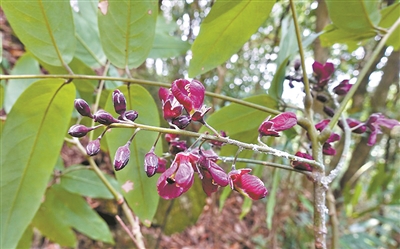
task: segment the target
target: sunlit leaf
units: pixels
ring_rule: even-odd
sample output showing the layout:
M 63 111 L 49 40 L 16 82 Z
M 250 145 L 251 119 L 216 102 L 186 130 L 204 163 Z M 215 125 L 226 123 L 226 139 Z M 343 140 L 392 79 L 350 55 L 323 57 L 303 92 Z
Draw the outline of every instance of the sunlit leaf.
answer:
M 127 183 L 133 183 L 133 191 L 121 191 L 134 212 L 145 225 L 150 225 L 157 209 L 159 198 L 156 187 L 157 177 L 148 178 L 144 170 L 144 155 L 151 149 L 159 133 L 147 131 L 140 131 L 133 140 L 130 146 L 131 155 L 129 162 L 124 169 L 116 172 L 116 178 L 121 186 Z M 160 122 L 158 112 L 158 108 L 152 97 L 146 89 L 138 85 L 130 85 L 129 90 L 126 85 L 119 88 L 126 98 L 128 103 L 127 108 L 135 110 L 140 114 L 136 122 L 143 124 L 158 126 Z M 134 131 L 133 129 L 112 129 L 106 136 L 112 162 L 117 148 L 124 145 L 132 135 Z M 110 94 L 105 109 L 111 113 L 115 114 Z M 155 152 L 157 155 L 162 156 L 161 143 L 159 142 Z
M 178 37 L 171 35 L 171 33 L 178 29 L 178 26 L 172 22 L 168 23 L 165 18 L 160 14 L 157 19 L 156 31 L 153 46 L 148 57 L 151 58 L 168 58 L 178 56 L 186 53 L 186 51 L 190 49 L 190 44 L 186 41 L 182 41 L 182 39 Z
M 63 84 L 64 80 L 49 80 L 36 81 L 24 91 L 9 113 L 1 135 L 0 142 L 2 146 L 1 167 L 2 171 L 1 180 L 2 197 L 1 202 L 1 248 L 15 248 L 19 240 L 39 207 L 50 176 L 56 162 L 64 140 L 73 108 L 73 102 L 75 95 L 75 89 L 73 84 Z
M 72 60 L 75 50 L 76 45 L 75 40 L 75 30 L 72 12 L 69 2 L 65 0 L 61 1 L 44 1 L 40 0 L 26 1 L 2 0 L 1 6 L 5 13 L 7 19 L 17 36 L 27 48 L 32 53 L 41 60 L 51 65 L 60 66 L 67 64 Z
M 109 0 L 107 14 L 98 13 L 98 22 L 102 47 L 109 60 L 116 66 L 120 68 L 131 68 L 140 66 L 146 59 L 152 47 L 154 39 L 158 7 L 158 1 L 154 0 L 144 1 L 122 0 L 117 1 Z
M 76 242 L 75 236 L 72 228 L 82 233 L 95 240 L 103 241 L 107 243 L 114 243 L 111 233 L 106 223 L 89 205 L 83 198 L 82 196 L 68 192 L 58 185 L 53 185 L 46 193 L 46 198 L 36 215 L 33 221 L 33 225 L 39 229 L 44 235 L 53 241 L 65 246 L 74 247 Z
M 106 187 L 94 171 L 90 170 L 88 167 L 82 168 L 84 166 L 71 166 L 73 167 L 68 167 L 68 171 L 62 174 L 60 178 L 60 186 L 72 193 L 93 198 L 97 198 L 112 199 L 114 198 L 110 191 Z M 108 175 L 105 175 L 106 179 L 110 182 L 115 189 L 119 189 L 118 183 L 115 179 Z
M 382 17 L 379 26 L 385 28 L 390 28 L 399 17 L 400 15 L 400 3 L 397 3 L 381 10 L 381 15 Z M 385 44 L 390 45 L 394 47 L 394 50 L 399 50 L 400 48 L 400 27 L 398 27 L 389 38 Z
M 91 67 L 98 67 L 105 64 L 106 60 L 106 57 L 102 48 L 100 40 L 98 27 L 97 20 L 97 8 L 98 0 L 92 0 L 90 1 L 77 1 L 78 11 L 73 11 L 73 15 L 75 23 L 76 29 L 76 35 L 77 45 L 76 49 L 75 56 L 85 63 L 87 65 Z
M 216 1 L 213 5 L 210 12 L 201 24 L 199 34 L 192 46 L 193 57 L 189 66 L 189 76 L 192 77 L 206 72 L 216 67 L 224 62 L 240 49 L 243 45 L 257 30 L 263 22 L 267 19 L 275 1 L 259 1 L 243 0 L 241 1 Z
M 378 6 L 380 1 L 376 0 L 355 0 L 351 1 L 343 0 L 327 0 L 326 2 L 330 18 L 335 26 L 339 29 L 342 29 L 348 32 L 357 33 L 365 33 L 369 32 L 375 28 L 378 24 L 380 20 L 380 15 Z
M 12 79 L 8 81 L 5 93 L 4 104 L 5 113 L 9 113 L 13 105 L 18 98 L 25 89 L 35 81 L 35 79 Z M 19 58 L 17 62 L 10 73 L 13 75 L 36 74 L 40 74 L 40 70 L 38 61 L 36 59 L 32 54 L 28 52 Z

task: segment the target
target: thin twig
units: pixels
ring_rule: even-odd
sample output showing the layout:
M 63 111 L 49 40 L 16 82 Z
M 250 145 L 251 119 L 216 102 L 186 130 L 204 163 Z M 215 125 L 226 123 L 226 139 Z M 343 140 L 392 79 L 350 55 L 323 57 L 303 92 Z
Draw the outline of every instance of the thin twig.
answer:
M 115 217 L 122 227 L 126 232 L 131 239 L 136 245 L 137 243 L 137 242 L 132 233 L 129 229 L 125 224 L 122 219 L 121 219 L 119 215 L 116 215 Z

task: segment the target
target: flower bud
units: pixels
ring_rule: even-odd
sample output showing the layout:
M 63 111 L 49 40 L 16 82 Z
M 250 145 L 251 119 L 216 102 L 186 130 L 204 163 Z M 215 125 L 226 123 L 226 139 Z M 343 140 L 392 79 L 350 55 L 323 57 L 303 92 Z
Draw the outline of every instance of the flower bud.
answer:
M 298 71 L 300 69 L 301 65 L 301 61 L 298 59 L 297 58 L 294 62 L 294 67 L 295 71 Z
M 324 113 L 328 115 L 329 117 L 333 117 L 335 113 L 335 111 L 331 108 L 325 105 L 324 105 L 323 109 Z
M 113 165 L 114 165 L 115 170 L 118 171 L 122 169 L 128 164 L 130 156 L 130 150 L 129 148 L 130 142 L 129 142 L 123 146 L 119 147 L 116 152 Z
M 129 120 L 133 122 L 137 119 L 138 115 L 138 112 L 133 110 L 128 110 L 130 111 L 127 111 L 118 117 L 119 120 Z
M 333 87 L 333 92 L 337 94 L 338 95 L 346 95 L 350 90 L 352 86 L 353 85 L 349 83 L 349 80 L 344 80 L 340 82 L 339 85 L 334 88 Z
M 325 95 L 321 94 L 317 94 L 316 99 L 321 102 L 323 103 L 327 102 L 328 99 Z
M 84 136 L 89 132 L 93 130 L 93 128 L 90 128 L 83 125 L 77 124 L 72 126 L 71 126 L 68 132 L 68 134 L 74 137 L 78 137 L 79 138 Z
M 172 125 L 173 124 L 179 128 L 180 129 L 184 129 L 190 124 L 191 120 L 192 119 L 188 116 L 186 115 L 182 115 L 178 117 L 173 119 L 172 121 Z
M 153 176 L 156 172 L 158 167 L 159 161 L 159 160 L 153 149 L 145 155 L 144 160 L 144 168 L 147 175 L 149 177 Z
M 98 110 L 94 115 L 94 120 L 100 124 L 109 125 L 113 123 L 117 123 L 120 122 L 116 119 L 109 113 L 103 110 Z
M 93 118 L 93 114 L 92 116 L 90 108 L 88 104 L 85 100 L 81 99 L 75 99 L 74 104 L 75 109 L 83 116 L 87 116 L 88 117 Z
M 100 138 L 95 139 L 97 140 L 90 141 L 86 147 L 86 151 L 89 156 L 93 156 L 99 153 L 100 151 Z
M 123 93 L 119 90 L 117 89 L 113 91 L 112 97 L 114 105 L 115 112 L 121 115 L 126 111 L 126 100 Z

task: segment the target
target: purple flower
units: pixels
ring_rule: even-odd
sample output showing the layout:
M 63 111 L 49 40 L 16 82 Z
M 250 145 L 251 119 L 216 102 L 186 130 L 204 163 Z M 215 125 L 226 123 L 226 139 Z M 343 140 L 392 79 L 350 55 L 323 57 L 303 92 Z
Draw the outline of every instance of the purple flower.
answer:
M 269 117 L 261 123 L 258 130 L 260 136 L 273 136 L 278 137 L 280 136 L 279 132 L 291 128 L 295 125 L 297 124 L 297 118 L 295 114 L 291 112 L 285 112 L 278 115 L 271 119 L 269 119 Z
M 226 173 L 216 162 L 218 155 L 217 156 L 213 150 L 199 151 L 200 158 L 198 163 L 199 165 L 199 174 L 202 181 L 202 186 L 205 193 L 209 196 L 213 193 L 217 191 L 219 186 L 223 187 L 227 186 L 229 181 Z
M 254 200 L 258 200 L 264 198 L 268 193 L 268 192 L 262 181 L 257 177 L 253 175 L 247 174 L 252 171 L 250 168 L 243 168 L 245 169 L 234 170 L 228 173 L 230 187 L 234 190 L 239 191 L 238 192 L 247 196 Z
M 93 118 L 93 114 L 92 116 L 90 108 L 88 104 L 85 100 L 81 99 L 75 99 L 74 104 L 75 109 L 83 116 L 87 116 L 88 117 Z
M 187 150 L 188 146 L 187 147 L 186 141 L 182 140 L 174 140 L 170 142 L 169 147 L 169 152 L 173 155 L 175 155 L 186 150 Z
M 93 156 L 99 153 L 100 151 L 100 138 L 98 138 L 92 141 L 90 141 L 86 147 L 86 151 L 89 156 Z
M 194 169 L 198 160 L 198 156 L 191 153 L 186 152 L 182 152 L 177 154 L 169 169 L 162 173 L 157 183 L 157 190 L 160 196 L 165 199 L 172 199 L 178 197 L 184 193 L 193 185 L 194 179 Z
M 310 164 L 304 162 L 296 161 L 292 160 L 291 163 L 292 166 L 297 169 L 301 170 L 312 171 L 313 168 L 312 167 Z M 310 155 L 306 153 L 300 152 L 296 152 L 295 156 L 301 157 L 307 159 L 313 160 L 313 157 Z
M 317 80 L 317 89 L 315 90 L 322 90 L 322 88 L 326 86 L 330 78 L 334 71 L 334 67 L 333 63 L 328 62 L 324 64 L 318 63 L 320 62 L 315 61 L 312 66 L 315 76 Z
M 77 137 L 79 138 L 84 136 L 89 132 L 93 130 L 93 128 L 91 127 L 87 127 L 83 125 L 77 124 L 72 126 L 71 126 L 69 130 L 68 129 L 68 134 L 72 136 L 73 137 Z
M 174 96 L 170 90 L 165 88 L 160 88 L 159 91 L 159 97 L 162 103 L 163 116 L 165 120 L 169 122 L 173 119 L 179 117 L 182 113 L 183 107 Z
M 167 160 L 164 158 L 159 157 L 158 160 L 158 167 L 156 171 L 156 173 L 164 173 L 166 170 Z
M 371 146 L 375 144 L 376 143 L 377 135 L 381 133 L 382 133 L 381 126 L 391 129 L 395 126 L 396 126 L 400 125 L 400 122 L 396 120 L 386 118 L 383 114 L 379 113 L 373 113 L 366 122 L 366 126 L 370 129 L 371 133 L 369 137 L 367 145 Z
M 125 145 L 118 148 L 115 155 L 114 162 L 113 164 L 116 171 L 118 171 L 122 169 L 128 164 L 130 156 L 130 151 L 129 147 L 131 142 L 129 140 Z
M 367 128 L 367 126 L 365 124 L 358 120 L 351 118 L 347 118 L 346 121 L 353 133 L 361 134 L 365 132 Z M 341 120 L 338 122 L 338 126 L 343 129 L 343 124 Z
M 205 88 L 203 84 L 199 81 L 195 80 L 190 81 L 183 79 L 178 79 L 173 82 L 171 88 L 172 93 L 179 102 L 179 103 L 183 105 L 185 109 L 190 116 L 193 121 L 203 122 L 204 115 L 211 109 L 203 105 L 205 93 Z
M 113 123 L 117 123 L 120 121 L 116 119 L 111 115 L 111 114 L 103 110 L 98 110 L 94 115 L 94 120 L 99 123 L 105 125 L 109 125 Z
M 157 155 L 154 152 L 154 147 L 145 155 L 144 160 L 144 168 L 147 175 L 149 177 L 153 176 L 157 171 L 159 163 L 159 159 Z
M 325 142 L 323 145 L 323 154 L 328 155 L 334 155 L 336 154 L 336 150 L 332 147 L 331 143 L 340 140 L 340 135 L 332 132 L 330 136 Z M 330 121 L 329 119 L 325 119 L 316 124 L 315 127 L 320 132 L 326 128 Z
M 191 120 L 190 116 L 186 115 L 182 115 L 178 117 L 177 117 L 173 119 L 172 119 L 171 123 L 176 126 L 180 129 L 184 129 L 190 124 Z
M 349 83 L 349 80 L 344 80 L 340 82 L 339 85 L 334 88 L 333 87 L 333 92 L 337 94 L 338 95 L 344 95 L 348 93 L 353 85 Z
M 124 94 L 119 90 L 117 89 L 113 91 L 112 97 L 114 105 L 115 112 L 121 115 L 126 111 L 126 100 Z

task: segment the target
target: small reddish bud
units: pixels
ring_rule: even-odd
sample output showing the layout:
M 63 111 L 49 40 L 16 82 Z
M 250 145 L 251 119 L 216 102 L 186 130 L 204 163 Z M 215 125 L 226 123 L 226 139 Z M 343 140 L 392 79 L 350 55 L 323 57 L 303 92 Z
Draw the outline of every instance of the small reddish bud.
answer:
M 87 116 L 88 117 L 93 118 L 93 115 L 91 114 L 91 110 L 88 104 L 85 100 L 81 99 L 75 99 L 74 104 L 75 109 L 83 116 Z
M 268 118 L 262 122 L 258 130 L 261 137 L 262 136 L 274 136 L 278 137 L 280 136 L 279 132 L 291 128 L 295 125 L 297 124 L 297 118 L 295 114 L 291 112 L 285 112 L 278 115 L 271 119 Z
M 157 171 L 159 162 L 159 160 L 157 156 L 154 152 L 154 149 L 151 150 L 145 155 L 144 160 L 144 168 L 147 175 L 149 177 L 153 176 Z
M 94 120 L 100 124 L 109 125 L 113 123 L 117 123 L 120 122 L 116 119 L 109 113 L 103 110 L 98 110 L 94 115 Z
M 349 83 L 349 80 L 344 80 L 340 82 L 339 85 L 334 88 L 333 87 L 333 92 L 337 94 L 338 95 L 344 95 L 348 93 L 346 92 L 349 92 L 352 86 L 353 85 Z
M 312 171 L 312 166 L 310 164 L 303 162 L 295 161 L 291 161 L 292 166 L 297 169 L 301 170 Z M 310 155 L 306 153 L 303 153 L 299 151 L 294 155 L 296 156 L 307 159 L 313 160 L 313 157 Z
M 93 130 L 93 128 L 90 128 L 83 125 L 77 124 L 72 126 L 71 126 L 68 132 L 68 134 L 72 136 L 73 137 L 77 137 L 79 138 L 84 136 L 89 132 Z
M 133 122 L 138 118 L 138 112 L 133 110 L 128 110 L 130 111 L 127 111 L 118 117 L 119 120 L 129 120 Z
M 250 175 L 251 169 L 247 168 L 243 168 L 245 169 L 234 170 L 228 173 L 229 182 L 231 189 L 238 191 L 238 192 L 247 196 L 254 200 L 258 200 L 264 198 L 268 193 L 268 192 L 262 181 L 257 177 L 253 175 Z
M 89 156 L 93 156 L 99 153 L 100 151 L 100 138 L 95 139 L 97 140 L 90 141 L 86 147 L 86 151 Z
M 333 117 L 335 113 L 335 111 L 331 108 L 325 105 L 324 105 L 323 109 L 324 113 L 328 115 L 329 117 Z
M 129 148 L 130 142 L 129 142 L 123 146 L 119 147 L 116 152 L 113 165 L 114 165 L 115 170 L 118 171 L 122 169 L 128 164 L 130 156 L 130 150 Z
M 112 97 L 114 105 L 115 112 L 121 115 L 126 111 L 126 100 L 124 94 L 119 90 L 117 89 L 113 91 Z
M 178 127 L 180 129 L 184 129 L 190 124 L 191 120 L 190 116 L 186 115 L 182 115 L 176 118 L 172 119 L 172 121 L 171 123 Z

